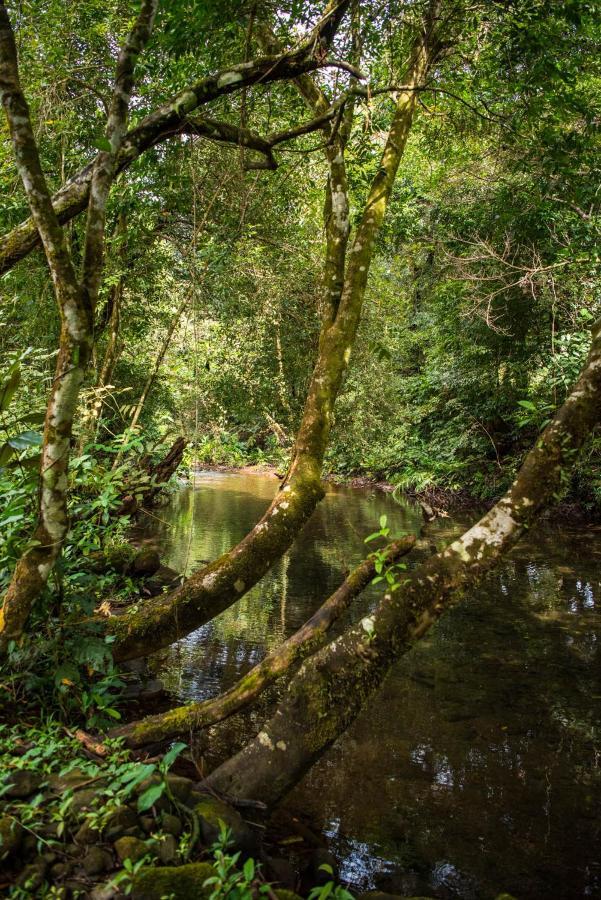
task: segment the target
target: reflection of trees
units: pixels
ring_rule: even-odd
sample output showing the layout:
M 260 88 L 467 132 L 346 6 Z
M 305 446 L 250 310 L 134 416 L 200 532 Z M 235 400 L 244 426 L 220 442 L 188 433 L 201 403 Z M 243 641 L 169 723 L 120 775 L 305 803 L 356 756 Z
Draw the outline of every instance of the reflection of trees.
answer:
M 422 866 L 432 869 L 437 861 L 451 859 L 461 874 L 476 875 L 483 896 L 495 896 L 502 888 L 521 896 L 579 897 L 593 884 L 592 849 L 601 832 L 594 814 L 601 801 L 601 785 L 595 759 L 594 703 L 590 699 L 599 684 L 599 622 L 594 610 L 594 568 L 586 558 L 572 557 L 573 548 L 557 547 L 543 561 L 532 544 L 510 558 L 498 573 L 485 581 L 471 599 L 441 619 L 429 640 L 421 643 L 397 667 L 380 696 L 293 795 L 290 802 L 311 808 L 320 821 L 338 820 L 339 848 L 357 857 L 355 836 L 371 840 L 363 856 L 375 853 L 406 866 L 407 840 L 415 847 Z M 571 822 L 570 834 L 566 834 L 565 821 Z M 573 572 L 562 564 L 569 558 Z
M 594 544 L 570 541 L 542 528 L 515 549 L 496 573 L 488 577 L 468 601 L 452 610 L 394 671 L 381 693 L 289 799 L 324 823 L 336 821 L 338 847 L 360 859 L 383 857 L 427 876 L 437 862 L 451 859 L 460 872 L 475 875 L 486 898 L 504 889 L 523 897 L 584 895 L 592 848 L 599 839 L 599 823 L 594 814 L 601 801 L 601 789 L 594 756 L 598 725 L 594 713 L 600 692 L 599 615 L 597 606 L 599 561 Z M 250 593 L 221 616 L 165 653 L 164 678 L 183 697 L 203 699 L 227 687 L 302 623 L 365 551 L 363 540 L 385 512 L 393 531 L 408 530 L 412 512 L 396 507 L 387 496 L 337 488 L 327 496 L 285 559 Z M 175 568 L 178 553 L 185 554 L 188 529 L 194 527 L 190 559 L 210 559 L 236 540 L 265 506 L 268 498 L 210 484 L 198 491 L 193 524 L 191 491 L 183 491 L 161 515 L 171 527 L 159 526 L 159 538 Z M 249 723 L 233 722 L 210 735 L 210 751 L 216 761 L 248 736 Z M 440 537 L 461 527 L 445 519 L 434 528 Z M 571 894 L 560 894 L 562 881 L 570 886 Z M 258 485 L 267 479 L 247 478 Z

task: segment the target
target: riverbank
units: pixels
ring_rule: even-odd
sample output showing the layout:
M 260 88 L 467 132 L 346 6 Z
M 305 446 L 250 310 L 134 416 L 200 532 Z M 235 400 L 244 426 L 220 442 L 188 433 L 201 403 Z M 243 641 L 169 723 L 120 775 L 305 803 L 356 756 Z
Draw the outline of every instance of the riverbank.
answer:
M 437 486 L 429 486 L 420 491 L 406 489 L 399 493 L 411 502 L 431 508 L 434 513 L 448 515 L 471 511 L 475 515 L 482 514 L 492 507 L 503 495 L 499 494 L 485 500 L 472 494 L 466 490 L 453 490 Z M 543 511 L 540 519 L 552 523 L 559 523 L 576 526 L 596 525 L 601 524 L 601 508 L 593 508 L 575 500 L 565 499 Z M 286 473 L 273 464 L 265 463 L 236 466 L 221 464 L 195 463 L 191 469 L 192 477 L 195 472 L 209 471 L 245 475 L 256 475 L 281 481 Z M 330 473 L 323 477 L 324 482 L 345 487 L 376 490 L 392 495 L 399 490 L 398 486 L 388 481 L 375 479 L 365 475 L 345 476 Z

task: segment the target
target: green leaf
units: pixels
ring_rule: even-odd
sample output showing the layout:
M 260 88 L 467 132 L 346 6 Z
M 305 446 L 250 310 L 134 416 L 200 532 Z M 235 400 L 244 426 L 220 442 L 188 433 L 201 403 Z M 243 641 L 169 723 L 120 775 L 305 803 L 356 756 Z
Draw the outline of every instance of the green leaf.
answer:
M 387 515 L 382 515 L 379 520 L 380 528 L 383 529 L 386 527 L 387 523 Z
M 151 808 L 154 804 L 162 795 L 165 789 L 165 785 L 162 781 L 161 783 L 151 785 L 148 789 L 141 794 L 138 799 L 137 806 L 139 812 L 143 812 Z
M 4 412 L 8 409 L 21 380 L 21 373 L 20 366 L 17 362 L 11 369 L 8 376 L 4 381 L 0 389 L 0 412 Z
M 521 401 L 517 401 L 520 406 L 530 411 L 536 411 L 536 407 L 535 404 L 530 401 L 526 400 L 519 400 Z
M 178 742 L 173 745 L 165 755 L 162 762 L 162 767 L 165 769 L 169 769 L 176 759 L 180 754 L 187 746 L 186 743 Z
M 255 874 L 255 864 L 253 859 L 249 858 L 244 864 L 243 869 L 243 873 L 245 878 L 247 882 L 252 882 L 254 878 Z
M 25 431 L 20 434 L 10 438 L 9 437 L 8 444 L 15 449 L 22 450 L 36 446 L 41 446 L 43 441 L 42 435 L 37 432 L 31 431 Z
M 5 443 L 0 446 L 0 467 L 5 466 L 14 454 L 14 449 L 7 443 Z

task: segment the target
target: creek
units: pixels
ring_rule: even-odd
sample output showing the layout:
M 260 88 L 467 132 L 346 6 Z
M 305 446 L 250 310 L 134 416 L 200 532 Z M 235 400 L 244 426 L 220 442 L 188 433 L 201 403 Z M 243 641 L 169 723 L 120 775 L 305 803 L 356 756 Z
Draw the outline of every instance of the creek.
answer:
M 470 591 L 395 668 L 359 718 L 286 799 L 286 808 L 306 814 L 322 831 L 339 863 L 341 878 L 363 890 L 376 887 L 398 894 L 485 900 L 506 891 L 520 898 L 601 897 L 601 543 L 599 530 L 569 528 L 556 524 L 539 524 L 477 588 Z M 385 513 L 392 535 L 420 529 L 421 511 L 380 491 L 330 485 L 322 503 L 290 551 L 253 590 L 223 614 L 157 657 L 156 665 L 167 688 L 181 700 L 208 698 L 228 687 L 303 623 L 366 553 L 364 540 Z M 145 532 L 146 540 L 156 544 L 165 563 L 186 573 L 232 547 L 262 515 L 279 483 L 267 476 L 203 471 L 169 500 Z M 437 520 L 428 531 L 439 546 L 462 530 L 474 515 Z M 229 727 L 235 748 L 260 725 L 264 709 L 237 719 Z M 364 615 L 378 601 L 379 589 L 371 586 L 351 607 L 350 619 Z

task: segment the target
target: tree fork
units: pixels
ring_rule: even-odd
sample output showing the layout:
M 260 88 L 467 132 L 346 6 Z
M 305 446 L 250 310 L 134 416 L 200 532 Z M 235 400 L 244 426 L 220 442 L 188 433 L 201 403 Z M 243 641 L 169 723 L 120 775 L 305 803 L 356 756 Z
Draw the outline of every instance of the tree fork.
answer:
M 116 175 L 128 168 L 139 156 L 159 143 L 190 129 L 187 117 L 197 109 L 220 97 L 254 85 L 290 79 L 329 65 L 323 54 L 331 42 L 351 0 L 328 4 L 326 12 L 307 40 L 294 51 L 231 66 L 186 87 L 144 118 L 125 135 L 116 162 Z M 94 163 L 90 163 L 72 176 L 52 198 L 53 209 L 59 223 L 63 225 L 87 208 Z M 7 271 L 39 245 L 40 239 L 34 219 L 30 217 L 0 239 L 0 275 Z

